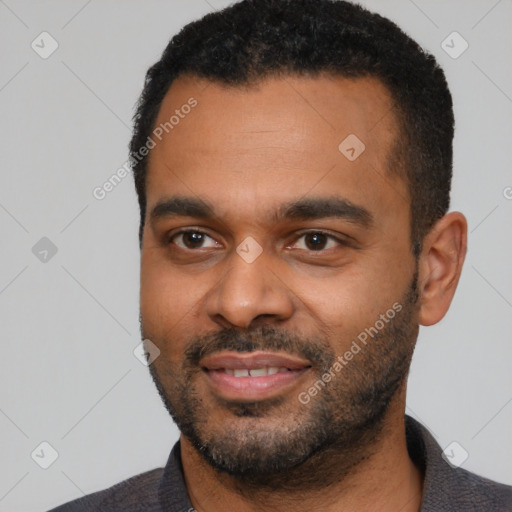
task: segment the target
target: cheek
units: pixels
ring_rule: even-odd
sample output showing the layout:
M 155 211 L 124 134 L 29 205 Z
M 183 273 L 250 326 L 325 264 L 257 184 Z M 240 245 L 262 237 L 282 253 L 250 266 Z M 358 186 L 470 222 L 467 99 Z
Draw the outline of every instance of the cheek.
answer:
M 156 344 L 167 359 L 176 361 L 182 358 L 184 344 L 197 333 L 200 323 L 200 313 L 206 290 L 202 279 L 198 276 L 199 282 L 195 277 L 174 271 L 167 260 L 155 252 L 143 255 L 141 260 L 140 287 L 140 311 L 145 336 Z
M 378 316 L 384 298 L 379 296 L 367 280 L 369 276 L 354 276 L 343 274 L 337 279 L 331 280 L 328 285 L 323 287 L 321 297 L 310 296 L 311 306 L 317 308 L 318 314 L 324 325 L 338 338 L 336 342 L 344 344 L 346 338 L 363 329 L 366 323 Z
M 156 252 L 143 254 L 141 261 L 140 286 L 140 311 L 145 330 L 156 338 L 167 337 L 170 330 L 178 323 L 179 319 L 184 317 L 190 307 L 187 302 L 191 298 L 187 292 L 188 287 L 174 277 L 170 271 L 168 261 L 166 264 Z
M 330 339 L 334 349 L 338 354 L 348 350 L 353 340 L 367 328 L 374 326 L 379 319 L 381 315 L 392 309 L 394 303 L 401 300 L 406 284 L 404 280 L 390 275 L 389 267 L 385 275 L 386 265 L 376 265 L 371 267 L 362 268 L 358 266 L 340 273 L 322 281 L 305 279 L 303 275 L 294 290 L 302 303 L 301 309 L 306 318 L 306 324 L 312 321 L 316 324 L 314 329 Z

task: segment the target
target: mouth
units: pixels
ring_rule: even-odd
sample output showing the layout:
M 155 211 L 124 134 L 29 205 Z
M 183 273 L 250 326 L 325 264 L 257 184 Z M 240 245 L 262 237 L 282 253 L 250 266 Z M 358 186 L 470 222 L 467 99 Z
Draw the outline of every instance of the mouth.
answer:
M 246 401 L 255 401 L 271 398 L 291 391 L 312 367 L 309 361 L 289 354 L 259 351 L 250 353 L 224 352 L 207 357 L 200 361 L 200 365 L 208 383 L 214 393 L 227 400 Z

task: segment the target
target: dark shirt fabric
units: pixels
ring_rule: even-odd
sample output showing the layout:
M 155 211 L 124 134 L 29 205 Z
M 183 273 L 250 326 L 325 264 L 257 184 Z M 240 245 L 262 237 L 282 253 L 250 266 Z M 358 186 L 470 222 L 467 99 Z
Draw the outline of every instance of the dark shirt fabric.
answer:
M 408 449 L 411 457 L 416 464 L 423 468 L 425 477 L 420 512 L 479 512 L 512 511 L 512 487 L 491 481 L 460 468 L 453 468 L 442 457 L 442 450 L 428 431 L 414 419 L 406 416 L 406 432 Z M 50 512 L 194 512 L 185 486 L 180 454 L 179 440 L 172 450 L 165 467 L 146 472 L 119 483 L 105 490 L 91 494 L 53 509 Z

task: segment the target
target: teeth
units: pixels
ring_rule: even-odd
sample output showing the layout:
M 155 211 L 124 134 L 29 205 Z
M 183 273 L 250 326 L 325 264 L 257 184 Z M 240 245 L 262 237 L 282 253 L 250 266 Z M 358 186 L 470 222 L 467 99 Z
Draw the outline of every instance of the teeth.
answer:
M 289 370 L 285 367 L 261 367 L 263 368 L 245 369 L 224 369 L 225 373 L 232 376 L 239 377 L 261 377 L 274 374 L 288 372 Z
M 264 368 L 252 369 L 249 372 L 251 377 L 259 377 L 266 376 L 267 374 L 267 368 L 263 367 Z

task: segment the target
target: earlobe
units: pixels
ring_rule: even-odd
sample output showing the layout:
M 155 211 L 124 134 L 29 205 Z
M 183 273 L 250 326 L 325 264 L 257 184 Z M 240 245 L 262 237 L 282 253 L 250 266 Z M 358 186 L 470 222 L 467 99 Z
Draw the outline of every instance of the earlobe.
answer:
M 419 321 L 421 325 L 432 325 L 440 321 L 446 313 L 453 298 L 460 276 L 465 257 L 467 244 L 467 220 L 461 212 L 450 212 L 441 218 L 424 238 L 423 247 L 419 262 L 419 289 L 420 299 Z

